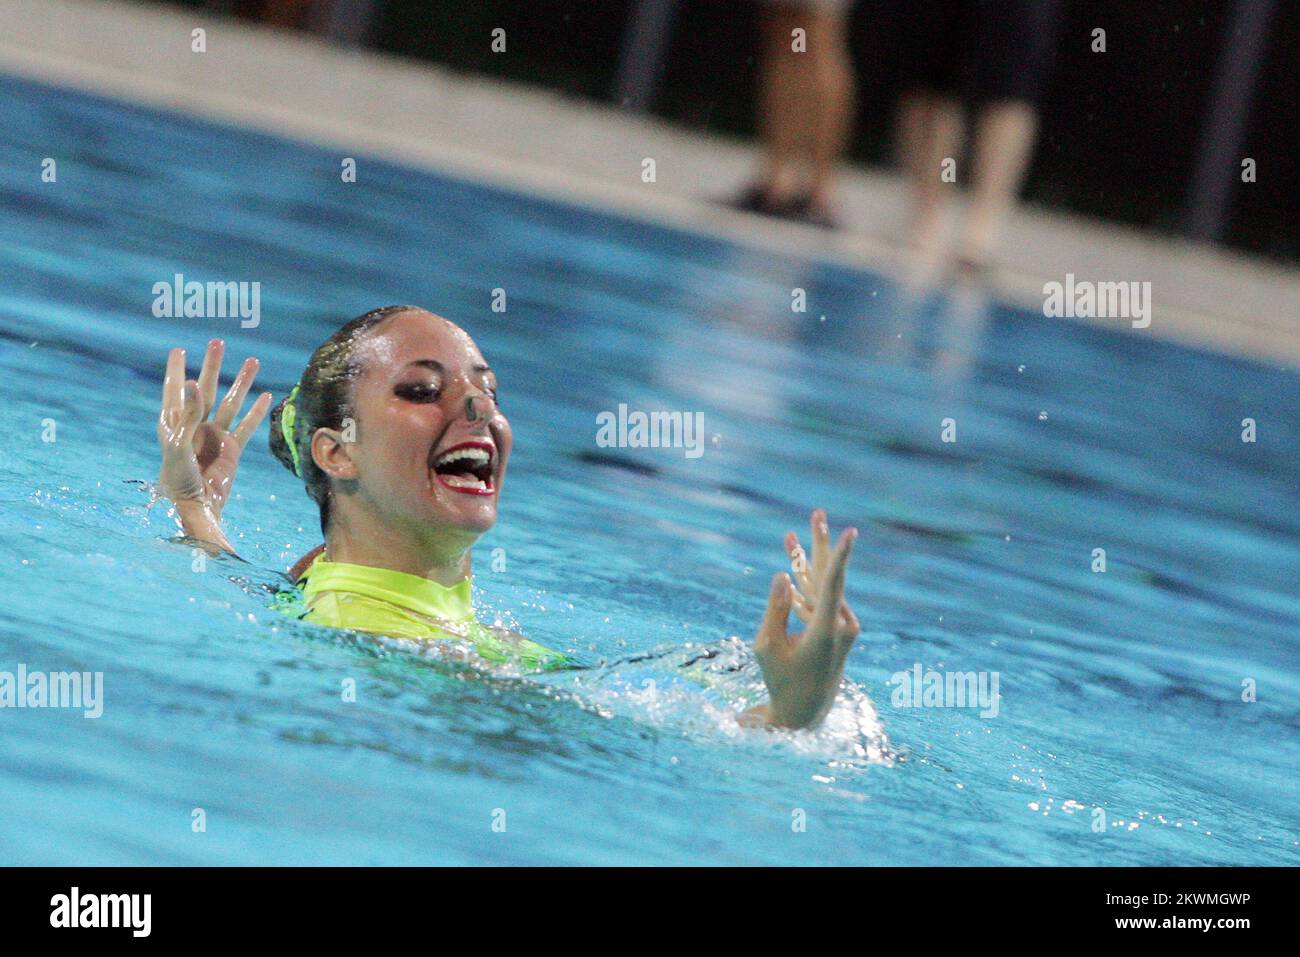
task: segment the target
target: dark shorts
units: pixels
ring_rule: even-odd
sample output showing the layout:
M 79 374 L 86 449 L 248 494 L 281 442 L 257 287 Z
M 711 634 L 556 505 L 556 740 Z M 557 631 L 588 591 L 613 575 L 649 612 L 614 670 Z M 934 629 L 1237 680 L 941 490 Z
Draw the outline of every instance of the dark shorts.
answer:
M 972 102 L 1015 100 L 1037 103 L 1056 55 L 1063 0 L 878 0 L 880 7 L 891 7 L 883 19 L 896 30 L 895 52 L 899 78 L 904 89 L 920 88 Z

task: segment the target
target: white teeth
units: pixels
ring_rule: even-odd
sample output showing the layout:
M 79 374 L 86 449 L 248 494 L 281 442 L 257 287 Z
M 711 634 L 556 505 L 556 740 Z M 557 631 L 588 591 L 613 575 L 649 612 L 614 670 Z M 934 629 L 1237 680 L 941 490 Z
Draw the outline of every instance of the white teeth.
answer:
M 449 451 L 435 461 L 435 467 L 442 466 L 461 459 L 465 459 L 477 463 L 483 464 L 491 462 L 491 455 L 487 450 L 474 447 L 467 447 Z
M 485 490 L 487 487 L 486 483 L 472 476 L 450 475 L 440 475 L 439 478 L 446 484 L 452 487 Z

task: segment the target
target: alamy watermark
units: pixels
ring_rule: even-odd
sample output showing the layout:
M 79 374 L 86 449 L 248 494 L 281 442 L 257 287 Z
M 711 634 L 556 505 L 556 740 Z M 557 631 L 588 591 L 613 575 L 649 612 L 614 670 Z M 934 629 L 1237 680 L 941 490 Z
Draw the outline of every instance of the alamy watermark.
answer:
M 999 690 L 1000 676 L 998 672 L 984 672 L 938 671 L 924 668 L 918 661 L 909 671 L 894 672 L 887 684 L 895 687 L 891 697 L 892 705 L 901 708 L 957 708 L 980 707 L 980 717 L 993 718 L 998 716 L 1000 697 Z
M 1048 317 L 1089 318 L 1115 318 L 1132 319 L 1132 328 L 1148 328 L 1151 323 L 1151 281 L 1094 282 L 1086 280 L 1076 280 L 1073 273 L 1067 273 L 1064 283 L 1052 281 L 1043 286 L 1044 301 L 1043 314 Z
M 68 894 L 56 894 L 51 899 L 50 926 L 54 928 L 129 928 L 135 938 L 151 936 L 151 894 L 83 894 L 77 886 L 73 886 Z
M 171 282 L 156 282 L 151 290 L 155 297 L 152 308 L 153 315 L 158 318 L 240 318 L 241 328 L 256 328 L 260 323 L 260 282 L 235 281 L 202 283 L 194 280 L 186 281 L 182 273 L 176 273 Z
M 103 713 L 103 672 L 29 672 L 25 664 L 19 664 L 16 673 L 0 670 L 0 708 L 53 708 L 82 709 L 84 718 L 98 719 Z
M 648 412 L 629 409 L 625 403 L 620 403 L 616 412 L 604 411 L 597 414 L 596 444 L 603 448 L 685 448 L 685 458 L 698 458 L 702 455 L 704 446 L 703 412 L 658 411 Z

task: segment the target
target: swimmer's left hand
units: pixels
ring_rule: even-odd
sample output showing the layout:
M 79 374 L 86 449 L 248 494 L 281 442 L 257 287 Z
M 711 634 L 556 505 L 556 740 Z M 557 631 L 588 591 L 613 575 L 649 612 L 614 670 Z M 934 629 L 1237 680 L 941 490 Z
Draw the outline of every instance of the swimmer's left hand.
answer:
M 772 582 L 767 611 L 756 638 L 755 649 L 770 696 L 770 703 L 741 716 L 744 724 L 764 723 L 780 727 L 803 728 L 817 725 L 831 708 L 841 681 L 847 656 L 859 633 L 859 623 L 843 598 L 848 560 L 858 532 L 853 527 L 843 532 L 832 552 L 829 543 L 829 529 L 825 512 L 819 508 L 811 516 L 813 551 L 809 563 L 794 533 L 787 533 L 785 543 L 797 581 L 792 582 L 788 574 L 778 573 Z M 786 630 L 791 609 L 807 626 L 802 634 L 791 634 Z

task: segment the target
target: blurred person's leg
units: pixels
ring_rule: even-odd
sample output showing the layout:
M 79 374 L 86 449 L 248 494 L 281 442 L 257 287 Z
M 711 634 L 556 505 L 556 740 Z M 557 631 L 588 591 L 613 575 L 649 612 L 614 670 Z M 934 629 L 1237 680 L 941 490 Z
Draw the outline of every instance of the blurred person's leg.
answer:
M 775 211 L 791 202 L 800 188 L 800 161 L 806 153 L 810 132 L 810 106 L 813 78 L 808 54 L 794 52 L 793 31 L 800 28 L 807 30 L 806 17 L 797 5 L 764 4 L 761 17 L 762 41 L 759 110 L 759 129 L 765 153 L 756 192 L 761 192 L 761 201 Z
M 948 95 L 922 89 L 915 89 L 903 95 L 899 110 L 897 135 L 901 164 L 908 179 L 912 201 L 911 219 L 908 229 L 907 241 L 910 248 L 928 258 L 938 254 L 942 242 L 944 214 L 956 184 L 945 180 L 945 161 L 955 159 L 960 147 L 963 123 L 960 103 Z
M 807 14 L 807 58 L 812 78 L 813 101 L 809 104 L 812 124 L 810 171 L 805 212 L 806 218 L 824 225 L 833 225 L 833 197 L 836 178 L 851 127 L 855 95 L 855 85 L 848 43 L 848 4 L 815 4 Z
M 758 180 L 740 197 L 740 206 L 771 214 L 800 218 L 823 225 L 833 225 L 831 206 L 834 183 L 851 124 L 855 89 L 847 39 L 848 12 L 852 0 L 769 0 L 762 5 L 758 124 L 764 153 Z
M 1054 53 L 1061 6 L 1058 0 L 1000 0 L 996 4 L 977 0 L 969 6 L 969 71 L 963 79 L 966 93 L 978 106 L 978 117 L 975 123 L 970 207 L 958 244 L 958 263 L 965 269 L 977 272 L 986 267 L 1014 207 L 1031 160 L 1038 127 L 1037 103 L 1042 93 Z
M 975 126 L 971 200 L 959 243 L 958 260 L 965 268 L 976 270 L 983 268 L 1013 208 L 1031 157 L 1038 126 L 1037 111 L 1032 104 L 1021 101 L 1008 100 L 985 104 L 980 110 Z
M 925 4 L 909 0 L 875 0 L 876 15 L 886 20 L 896 20 L 898 27 L 894 45 L 898 56 L 897 78 L 901 91 L 895 129 L 896 159 L 906 178 L 912 206 L 906 231 L 906 245 L 923 260 L 937 259 L 943 242 L 945 211 L 956 184 L 945 180 L 945 160 L 956 160 L 962 137 L 962 112 L 957 93 L 957 76 L 961 67 L 962 19 L 961 10 L 964 0 L 931 0 Z

